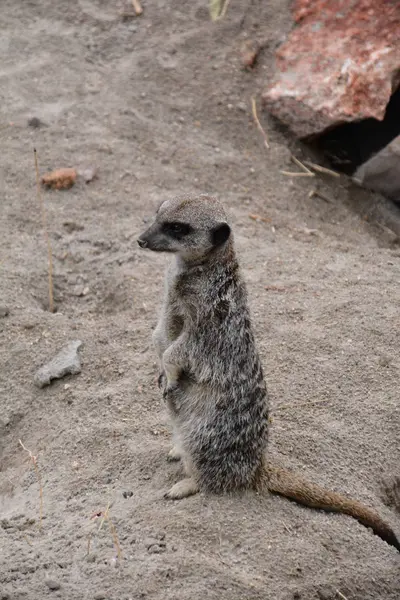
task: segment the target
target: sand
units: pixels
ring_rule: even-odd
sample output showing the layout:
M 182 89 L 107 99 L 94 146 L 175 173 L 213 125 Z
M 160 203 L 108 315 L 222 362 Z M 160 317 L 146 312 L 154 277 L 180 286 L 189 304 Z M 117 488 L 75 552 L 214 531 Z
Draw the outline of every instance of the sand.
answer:
M 268 458 L 312 480 L 373 506 L 400 534 L 399 343 L 399 251 L 390 232 L 368 219 L 382 201 L 340 179 L 287 177 L 280 172 L 298 169 L 290 161 L 290 152 L 307 159 L 306 152 L 278 124 L 258 111 L 271 143 L 268 151 L 251 118 L 250 97 L 259 94 L 273 75 L 273 53 L 290 28 L 289 2 L 280 0 L 258 1 L 231 0 L 226 19 L 217 25 L 209 22 L 205 0 L 144 2 L 141 18 L 120 17 L 130 3 L 84 0 L 67 2 L 3 0 L 1 8 L 0 114 L 2 203 L 0 226 L 0 322 L 0 598 L 14 600 L 52 597 L 79 600 L 177 599 L 398 600 L 400 590 L 398 553 L 350 517 L 321 513 L 273 496 L 192 497 L 178 502 L 164 501 L 163 494 L 180 476 L 180 468 L 165 461 L 170 445 L 168 422 L 156 382 L 157 367 L 150 334 L 156 322 L 166 258 L 139 250 L 135 241 L 161 201 L 178 193 L 210 192 L 222 199 L 231 217 L 269 391 L 272 418 Z M 97 167 L 97 178 L 86 184 L 80 177 L 70 190 L 43 192 L 54 259 L 55 315 L 47 310 L 47 253 L 35 186 L 33 147 L 37 148 L 41 174 L 58 167 Z M 34 373 L 71 340 L 81 340 L 82 371 L 39 390 L 34 384 Z M 246 37 L 264 44 L 255 71 L 243 70 L 239 50 Z M 36 471 L 18 439 L 36 456 L 43 491 L 43 519 L 39 530 L 39 487 Z M 100 515 L 110 503 L 109 516 L 118 536 L 122 557 L 118 556 L 108 523 Z M 317 185 L 331 201 L 308 195 Z M 43 123 L 38 128 L 27 123 L 34 116 Z

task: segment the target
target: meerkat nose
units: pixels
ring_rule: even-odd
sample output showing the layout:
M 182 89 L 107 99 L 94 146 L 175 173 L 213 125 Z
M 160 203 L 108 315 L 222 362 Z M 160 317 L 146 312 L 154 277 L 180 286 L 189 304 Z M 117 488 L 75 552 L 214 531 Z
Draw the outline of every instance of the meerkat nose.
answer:
M 142 248 L 146 248 L 148 244 L 148 242 L 139 238 L 137 241 L 139 246 Z

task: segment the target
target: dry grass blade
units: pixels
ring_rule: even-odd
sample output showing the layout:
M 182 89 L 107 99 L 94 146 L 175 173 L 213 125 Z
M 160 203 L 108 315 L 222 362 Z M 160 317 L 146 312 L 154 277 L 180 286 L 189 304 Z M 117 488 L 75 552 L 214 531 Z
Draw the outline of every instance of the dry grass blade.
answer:
M 304 164 L 308 166 L 318 172 L 329 175 L 336 178 L 340 178 L 340 173 L 337 172 L 317 164 L 313 163 L 309 161 L 304 161 Z
M 338 590 L 336 590 L 336 594 L 342 599 L 340 600 L 348 600 L 347 597 Z
M 268 150 L 270 147 L 268 137 L 260 122 L 257 113 L 256 99 L 253 97 L 251 99 L 252 112 L 253 118 L 257 127 L 261 133 L 264 139 L 264 144 Z
M 210 0 L 209 3 L 209 10 L 210 16 L 212 21 L 216 21 L 220 16 L 222 11 L 222 6 L 223 0 Z
M 220 18 L 223 18 L 226 14 L 230 0 L 225 0 L 220 16 Z
M 54 311 L 53 279 L 53 271 L 52 250 L 50 240 L 48 233 L 47 224 L 46 212 L 41 190 L 40 182 L 38 165 L 37 152 L 34 147 L 34 155 L 36 176 L 37 190 L 37 196 L 41 207 L 42 223 L 44 230 L 47 245 L 48 255 L 48 279 L 49 307 L 49 311 L 53 313 Z
M 315 174 L 311 172 L 305 173 L 307 172 L 294 172 L 284 171 L 280 171 L 283 175 L 295 177 L 315 177 Z
M 110 502 L 109 502 L 106 507 L 105 511 L 102 513 L 102 517 L 98 530 L 98 532 L 100 532 L 103 526 L 104 522 L 107 518 L 108 517 L 108 513 L 110 506 Z
M 39 486 L 40 505 L 39 514 L 39 529 L 41 530 L 42 525 L 43 509 L 43 490 L 41 476 L 37 463 L 37 457 L 33 455 L 31 451 L 25 447 L 21 440 L 19 439 L 19 443 L 25 452 L 27 452 L 32 464 L 35 471 Z
M 306 173 L 311 174 L 313 175 L 312 171 L 305 166 L 305 164 L 304 164 L 292 154 L 291 155 L 291 160 L 298 166 Z
M 116 529 L 110 518 L 109 513 L 111 503 L 109 502 L 105 510 L 102 514 L 102 518 L 98 530 L 99 533 L 105 521 L 107 521 L 113 541 L 117 551 L 117 555 L 120 560 L 122 558 L 122 554 Z M 89 553 L 91 540 L 91 536 L 89 536 L 88 541 L 88 547 L 87 551 L 89 555 Z
M 255 221 L 261 221 L 265 223 L 270 223 L 271 221 L 271 219 L 266 217 L 261 216 L 257 214 L 249 213 L 249 218 Z
M 216 21 L 223 18 L 226 14 L 227 10 L 230 0 L 209 0 L 209 11 L 212 21 Z
M 89 533 L 87 541 L 87 556 L 89 556 L 91 547 L 91 541 L 92 535 L 93 534 Z
M 143 13 L 143 9 L 139 1 L 140 0 L 131 0 L 136 15 L 140 15 Z
M 328 203 L 333 204 L 334 202 L 333 200 L 321 192 L 317 190 L 311 190 L 308 195 L 309 198 L 318 197 Z
M 111 520 L 109 516 L 107 516 L 107 519 L 109 526 L 112 538 L 117 551 L 117 555 L 119 560 L 121 560 L 122 556 L 122 552 L 120 546 L 118 536 L 114 525 Z

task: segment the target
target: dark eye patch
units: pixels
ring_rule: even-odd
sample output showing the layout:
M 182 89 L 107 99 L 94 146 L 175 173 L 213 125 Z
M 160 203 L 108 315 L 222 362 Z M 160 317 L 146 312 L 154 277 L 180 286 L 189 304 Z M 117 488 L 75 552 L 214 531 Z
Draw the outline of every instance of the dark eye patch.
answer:
M 176 239 L 180 239 L 192 232 L 193 228 L 189 224 L 181 222 L 165 222 L 162 226 L 162 232 Z

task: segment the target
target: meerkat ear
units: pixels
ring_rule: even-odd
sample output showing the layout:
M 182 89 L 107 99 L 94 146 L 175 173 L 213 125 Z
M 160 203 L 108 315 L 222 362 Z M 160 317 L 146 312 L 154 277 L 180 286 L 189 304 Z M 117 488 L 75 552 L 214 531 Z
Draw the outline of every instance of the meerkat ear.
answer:
M 224 222 L 219 224 L 211 230 L 211 241 L 213 246 L 219 246 L 226 242 L 230 236 L 231 230 L 227 223 Z

